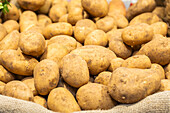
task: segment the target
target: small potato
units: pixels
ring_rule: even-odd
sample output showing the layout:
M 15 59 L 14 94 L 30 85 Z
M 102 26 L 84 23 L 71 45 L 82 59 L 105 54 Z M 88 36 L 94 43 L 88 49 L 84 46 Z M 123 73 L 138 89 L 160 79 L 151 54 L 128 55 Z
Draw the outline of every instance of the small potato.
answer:
M 89 72 L 86 61 L 81 57 L 77 55 L 73 54 L 69 54 L 67 55 L 62 59 L 62 63 L 61 74 L 65 82 L 66 82 L 71 86 L 77 88 L 81 87 L 82 86 L 87 83 L 88 83 L 89 79 Z
M 167 79 L 170 79 L 170 63 L 163 69 L 165 70 L 165 74 Z
M 40 96 L 36 96 L 35 95 L 34 100 L 33 102 L 42 106 L 46 108 L 47 108 L 47 101 L 45 100 L 46 99 Z
M 113 51 L 118 57 L 124 58 L 124 59 L 129 57 L 130 55 L 131 57 L 132 52 L 132 48 L 128 46 L 125 44 L 124 43 L 121 36 L 122 36 L 122 34 L 123 30 L 119 29 L 121 30 L 117 29 L 119 30 L 112 30 L 107 33 L 107 35 L 109 42 L 109 49 Z
M 108 42 L 108 40 L 107 36 L 105 32 L 101 30 L 95 30 L 93 31 L 87 35 L 87 37 L 85 39 L 84 45 L 95 45 L 106 46 Z
M 153 11 L 152 13 L 157 15 L 159 18 L 163 19 L 165 16 L 165 8 L 163 7 L 156 7 Z
M 103 17 L 107 15 L 109 7 L 107 1 L 105 0 L 82 0 L 82 2 L 81 2 L 83 7 L 88 13 L 94 17 Z
M 60 44 L 54 43 L 49 45 L 48 46 L 45 51 L 41 58 L 41 60 L 46 59 L 50 59 L 54 61 L 60 66 L 60 62 L 64 56 L 68 54 L 70 51 L 64 46 Z
M 158 72 L 161 78 L 161 79 L 165 79 L 165 72 L 162 66 L 158 64 L 153 64 L 151 65 L 151 69 L 152 69 Z
M 49 109 L 56 112 L 60 112 L 69 113 L 77 111 L 81 111 L 80 107 L 79 106 L 74 97 L 67 89 L 59 87 L 60 88 L 56 88 L 52 90 L 48 96 L 48 101 L 47 99 L 48 107 Z
M 38 25 L 43 28 L 44 28 L 48 25 L 53 23 L 52 22 L 51 20 L 48 16 L 41 14 L 39 15 L 38 16 Z
M 52 2 L 52 6 L 58 4 L 62 5 L 66 7 L 68 6 L 68 0 L 51 0 Z M 72 0 L 69 2 L 73 1 L 75 0 Z M 74 1 L 78 1 L 80 0 L 76 0 Z
M 170 91 L 170 80 L 166 79 L 162 79 L 164 80 L 161 80 L 161 85 L 159 91 Z
M 0 41 L 0 50 L 4 50 L 11 49 L 17 50 L 18 49 L 19 39 L 20 34 L 19 33 L 17 30 L 15 30 L 13 31 L 7 35 L 6 36 L 3 40 Z
M 152 40 L 154 34 L 153 31 L 152 27 L 151 27 L 147 24 L 143 23 L 139 23 L 141 24 L 138 24 L 131 26 L 128 27 L 123 30 L 122 35 L 123 43 L 124 41 L 127 45 L 134 46 L 143 44 Z
M 43 35 L 44 35 L 46 39 L 49 39 L 54 36 L 61 35 L 67 35 L 71 36 L 73 32 L 73 28 L 71 24 L 63 22 L 58 22 L 60 23 L 54 23 L 49 25 L 45 27 L 43 31 Z
M 87 84 L 79 88 L 76 95 L 76 98 L 80 106 L 83 110 L 95 110 L 100 109 L 105 110 L 113 108 L 116 104 L 116 102 L 115 101 L 111 99 L 110 95 L 109 95 L 107 86 L 100 84 L 94 83 L 91 83 Z
M 16 81 L 13 81 L 9 82 L 5 85 L 4 90 L 2 94 L 6 96 L 14 97 L 15 98 L 29 101 L 33 101 L 33 94 L 26 84 L 23 83 L 23 82 L 15 80 Z
M 9 20 L 5 22 L 4 21 L 3 26 L 6 28 L 7 32 L 8 33 L 9 33 L 15 30 L 19 31 L 19 25 L 17 21 L 13 20 Z
M 168 25 L 164 22 L 158 22 L 151 25 L 151 26 L 153 29 L 154 34 L 160 34 L 164 36 L 168 35 L 167 34 L 168 29 Z
M 0 41 L 8 34 L 6 29 L 1 23 L 0 26 Z
M 97 28 L 103 30 L 105 32 L 107 32 L 113 29 L 117 29 L 117 24 L 115 19 L 109 16 L 107 16 L 101 19 L 96 22 Z
M 0 81 L 5 82 L 3 83 L 7 83 L 13 80 L 14 80 L 14 75 L 6 70 L 1 64 L 0 66 Z
M 38 10 L 39 13 L 46 14 L 49 12 L 52 2 L 52 0 L 45 0 L 45 2 L 43 6 L 39 8 L 41 9 Z
M 97 83 L 102 84 L 107 86 L 110 80 L 112 73 L 111 72 L 103 71 L 105 72 L 101 72 L 95 79 L 94 82 Z
M 4 82 L 0 81 L 0 94 L 2 94 L 4 90 L 4 88 L 6 84 Z
M 18 20 L 20 15 L 19 16 L 19 11 L 17 7 L 13 4 L 10 4 L 10 6 L 8 6 L 9 12 L 7 12 L 7 13 L 3 15 L 3 19 L 6 20 L 16 20 L 17 21 Z
M 65 35 L 58 35 L 60 36 L 55 36 L 50 39 L 47 44 L 48 45 L 50 45 L 54 43 L 57 45 L 61 45 L 65 46 L 65 49 L 66 47 L 69 51 L 70 52 L 75 49 L 76 49 L 77 45 L 77 42 L 73 37 Z
M 59 18 L 59 22 L 64 22 L 68 23 L 68 14 L 66 14 L 64 15 Z
M 80 20 L 76 23 L 74 31 L 74 35 L 77 41 L 81 43 L 84 43 L 85 39 L 88 34 L 94 30 L 98 29 L 97 28 L 96 24 L 92 21 L 88 19 L 82 19 L 84 20 Z
M 37 11 L 38 10 L 44 5 L 46 0 L 18 0 L 18 2 L 21 8 L 25 9 L 26 10 Z
M 118 68 L 123 66 L 122 65 L 125 60 L 121 58 L 116 58 L 112 60 L 111 59 L 111 64 L 109 68 L 109 71 L 113 71 L 112 72 Z
M 53 22 L 58 22 L 60 17 L 61 17 L 66 14 L 67 14 L 67 10 L 66 7 L 59 4 L 55 5 L 53 5 L 50 10 L 49 12 L 49 16 Z
M 32 92 L 34 96 L 39 94 L 37 92 L 37 91 L 34 84 L 34 78 L 32 77 L 27 77 L 23 79 L 22 78 L 22 82 L 26 84 L 30 89 Z
M 117 68 L 114 72 L 113 70 L 112 76 L 108 85 L 109 92 L 112 97 L 112 98 L 121 103 L 133 103 L 137 102 L 141 100 L 147 96 L 152 94 L 159 90 L 160 85 L 161 81 L 160 75 L 155 71 L 151 69 L 143 69 L 131 68 L 119 67 L 121 68 Z
M 8 71 L 13 73 L 16 74 L 24 76 L 32 75 L 33 74 L 33 70 L 35 66 L 38 62 L 37 60 L 31 57 L 23 55 L 22 53 L 16 50 L 15 50 L 7 49 L 9 50 L 4 50 L 1 54 L 0 63 L 1 61 L 2 66 L 4 66 Z
M 24 54 L 33 56 L 37 57 L 43 54 L 45 50 L 45 46 L 46 44 L 45 39 L 42 34 L 39 33 L 35 31 L 29 30 L 28 31 L 22 32 L 20 36 L 19 45 L 19 46 Z
M 59 69 L 58 64 L 51 60 L 47 59 L 46 59 L 44 60 L 43 60 L 35 66 L 34 71 L 34 81 L 35 87 L 40 95 L 47 95 L 50 91 L 56 87 L 59 81 Z
M 162 21 L 156 14 L 150 13 L 144 13 L 142 14 L 141 14 L 137 16 L 130 21 L 129 25 L 133 25 L 141 23 L 146 23 L 150 25 L 154 23 Z
M 130 57 L 123 62 L 122 67 L 133 68 L 148 69 L 151 67 L 151 62 L 149 58 L 150 57 L 148 57 L 145 55 L 137 55 Z
M 134 18 L 134 17 L 138 15 L 146 12 L 150 12 L 154 10 L 156 6 L 156 4 L 155 0 L 138 0 L 137 3 L 136 3 L 132 6 L 129 8 L 128 8 L 126 16 L 128 20 L 130 20 Z

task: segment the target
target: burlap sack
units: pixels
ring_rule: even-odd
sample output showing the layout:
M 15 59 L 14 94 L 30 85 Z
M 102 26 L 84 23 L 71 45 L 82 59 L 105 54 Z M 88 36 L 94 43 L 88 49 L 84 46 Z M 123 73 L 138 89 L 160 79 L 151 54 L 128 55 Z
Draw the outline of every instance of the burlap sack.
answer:
M 74 112 L 77 113 L 170 113 L 170 91 L 165 91 L 167 92 L 163 92 L 157 93 L 147 97 L 141 101 L 137 103 L 133 104 L 125 105 L 119 105 L 113 108 L 114 109 L 106 110 L 102 110 L 88 111 Z M 0 113 L 55 113 L 39 105 L 32 102 L 25 101 L 9 97 L 0 95 Z

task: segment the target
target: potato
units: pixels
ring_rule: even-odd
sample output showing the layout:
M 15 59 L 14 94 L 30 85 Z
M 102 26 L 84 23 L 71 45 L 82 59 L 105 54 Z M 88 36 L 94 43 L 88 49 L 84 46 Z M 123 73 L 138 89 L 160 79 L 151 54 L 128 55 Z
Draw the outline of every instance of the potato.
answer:
M 47 14 L 49 12 L 52 2 L 52 0 L 45 0 L 45 2 L 43 6 L 41 7 L 40 8 L 38 12 L 43 14 Z
M 1 95 L 3 91 L 6 84 L 4 82 L 0 81 L 0 93 Z
M 150 57 L 148 57 L 145 55 L 136 55 L 131 57 L 130 57 L 127 59 L 122 63 L 122 67 L 133 68 L 148 69 L 151 67 L 151 62 L 149 58 Z
M 36 94 L 37 96 L 38 94 L 38 93 L 35 87 L 34 82 L 34 78 L 32 77 L 27 77 L 23 79 L 22 78 L 22 82 L 26 84 L 30 89 L 35 97 Z
M 113 51 L 118 57 L 125 58 L 129 58 L 127 57 L 131 56 L 132 52 L 132 48 L 123 43 L 122 36 L 121 38 L 123 30 L 119 29 L 117 30 L 112 30 L 107 33 L 107 35 L 109 42 L 109 49 Z
M 129 8 L 128 9 L 126 15 L 126 16 L 128 19 L 129 20 L 130 20 L 136 16 L 143 13 L 148 12 L 150 12 L 154 10 L 156 6 L 155 0 L 146 0 L 148 1 L 144 0 L 138 0 L 137 3 L 136 3 L 132 6 Z
M 101 19 L 96 22 L 97 28 L 103 30 L 105 32 L 107 32 L 113 29 L 117 29 L 117 24 L 115 19 L 109 16 L 107 16 Z
M 110 50 L 101 46 L 93 45 L 86 45 L 88 46 L 84 46 L 76 49 L 71 52 L 73 54 L 79 55 L 80 56 L 86 61 L 91 75 L 97 75 L 101 72 L 105 71 L 110 65 L 111 60 L 117 57 L 116 56 L 111 50 Z
M 15 30 L 19 31 L 19 25 L 17 21 L 13 20 L 9 20 L 5 22 L 4 21 L 3 26 L 6 28 L 7 32 L 8 33 L 9 33 Z
M 78 88 L 82 86 L 87 83 L 88 83 L 89 79 L 89 72 L 86 61 L 81 57 L 77 55 L 73 54 L 69 54 L 65 56 L 62 60 L 63 60 L 62 63 L 61 74 L 65 82 L 69 84 L 69 85 L 73 87 Z
M 0 81 L 5 82 L 3 83 L 7 83 L 13 80 L 14 80 L 14 75 L 6 70 L 1 64 L 0 66 Z
M 52 2 L 52 6 L 58 4 L 62 5 L 66 7 L 68 6 L 68 1 L 66 0 L 51 0 Z M 69 2 L 74 1 L 72 0 Z M 76 0 L 76 1 L 77 1 L 78 0 Z
M 105 0 L 92 0 L 94 1 L 90 0 L 82 0 L 82 2 L 81 2 L 83 7 L 88 13 L 94 17 L 103 17 L 107 15 L 109 7 L 107 1 Z
M 49 16 L 53 22 L 58 22 L 60 17 L 66 14 L 67 14 L 67 10 L 66 7 L 59 4 L 55 5 L 53 5 L 50 10 L 49 12 Z
M 48 97 L 47 104 L 48 102 L 48 108 L 53 111 L 58 112 L 71 113 L 69 112 L 81 111 L 80 107 L 79 106 L 73 96 L 67 89 L 59 87 L 60 88 L 56 88 L 51 91 Z
M 126 8 L 123 2 L 124 1 L 118 0 L 112 0 L 109 4 L 109 13 L 112 12 L 110 13 L 120 14 L 126 16 Z
M 30 89 L 29 89 L 27 85 L 20 81 L 15 80 L 10 82 L 9 82 L 6 84 L 2 93 L 3 95 L 13 97 L 19 99 L 30 101 L 33 101 L 33 94 Z
M 150 25 L 154 23 L 162 21 L 156 14 L 150 13 L 144 13 L 142 14 L 141 14 L 137 16 L 130 21 L 129 25 L 133 25 L 141 23 L 146 23 Z
M 83 45 L 81 43 L 77 42 L 77 47 L 76 48 L 82 47 Z
M 48 46 L 45 51 L 43 55 L 41 56 L 41 60 L 46 59 L 50 59 L 54 61 L 60 66 L 60 62 L 64 56 L 68 54 L 70 52 L 66 47 L 61 44 L 54 43 L 49 45 Z
M 105 32 L 101 30 L 95 30 L 93 31 L 87 35 L 87 37 L 85 39 L 84 45 L 95 45 L 106 46 L 108 42 L 108 40 L 107 36 Z
M 165 72 L 162 66 L 158 64 L 152 64 L 151 67 L 151 69 L 155 70 L 155 72 L 156 70 L 158 74 L 159 72 L 159 74 L 161 78 L 161 79 L 165 79 Z
M 160 91 L 170 91 L 170 80 L 166 79 L 162 79 L 164 80 L 161 80 L 161 86 L 159 90 Z
M 109 92 L 112 97 L 112 98 L 121 103 L 133 103 L 137 102 L 141 100 L 147 96 L 152 94 L 159 90 L 160 85 L 161 81 L 160 75 L 155 71 L 151 69 L 141 69 L 133 68 L 119 67 L 121 68 L 117 68 L 114 72 L 113 70 L 112 76 L 108 85 Z
M 58 64 L 51 60 L 47 59 L 46 59 L 44 60 L 43 60 L 35 66 L 34 71 L 34 81 L 35 87 L 40 95 L 47 95 L 50 91 L 56 87 L 59 81 L 59 69 Z
M 45 45 L 46 45 L 45 39 L 42 34 L 39 33 L 35 31 L 29 30 L 28 31 L 22 32 L 20 36 L 19 45 L 19 46 L 24 54 L 33 56 L 37 57 L 44 53 L 45 49 Z
M 127 45 L 134 46 L 143 44 L 152 40 L 154 34 L 153 31 L 152 26 L 151 28 L 148 24 L 142 23 L 138 24 L 135 25 L 131 26 L 130 26 L 124 29 L 123 33 L 122 31 L 122 35 L 123 43 L 124 41 Z
M 19 11 L 15 5 L 10 3 L 10 6 L 8 6 L 9 12 L 7 12 L 7 13 L 3 15 L 3 19 L 6 20 L 16 20 L 17 21 L 18 20 L 20 15 L 19 16 Z
M 13 31 L 7 35 L 6 36 L 3 40 L 0 41 L 0 50 L 4 50 L 11 49 L 17 50 L 18 49 L 19 37 L 20 35 L 18 31 L 16 30 Z
M 168 35 L 167 34 L 168 26 L 165 22 L 158 22 L 151 25 L 151 26 L 153 29 L 154 34 L 160 34 L 164 36 Z
M 153 11 L 152 13 L 157 15 L 159 18 L 163 19 L 165 16 L 165 8 L 163 7 L 156 7 Z
M 164 68 L 165 70 L 165 74 L 167 79 L 170 79 L 170 63 Z
M 38 17 L 38 24 L 40 27 L 44 28 L 48 25 L 53 23 L 52 22 L 51 19 L 47 16 L 42 14 L 39 14 Z
M 112 73 L 110 72 L 105 71 L 103 72 L 102 72 L 96 77 L 94 82 L 97 83 L 102 84 L 107 86 L 110 80 Z
M 39 96 L 35 96 L 34 99 L 34 103 L 38 104 L 46 108 L 47 108 L 47 102 L 43 97 Z
M 46 0 L 18 0 L 18 2 L 21 8 L 25 9 L 26 10 L 37 11 L 38 10 L 44 5 Z
M 76 40 L 81 43 L 84 43 L 85 39 L 88 34 L 94 30 L 98 29 L 97 28 L 94 22 L 88 19 L 82 19 L 84 20 L 80 20 L 76 23 L 74 31 L 74 35 Z
M 73 29 L 71 24 L 63 22 L 58 22 L 60 23 L 54 23 L 49 25 L 45 27 L 43 31 L 43 35 L 44 35 L 46 39 L 49 39 L 54 36 L 61 35 L 67 35 L 71 36 L 73 32 Z
M 125 60 L 121 58 L 116 58 L 111 60 L 111 64 L 109 68 L 109 71 L 113 71 L 112 72 L 118 68 L 123 66 L 122 65 Z
M 15 74 L 26 76 L 31 75 L 33 74 L 33 70 L 35 66 L 38 62 L 37 60 L 31 57 L 23 55 L 22 53 L 16 50 L 7 49 L 9 50 L 4 50 L 1 55 L 0 61 L 2 65 L 3 66 L 10 72 L 14 73 Z
M 26 77 L 22 75 L 16 75 L 15 73 L 14 77 L 15 75 L 15 80 L 19 80 L 20 81 Z
M 70 51 L 69 52 L 75 49 L 76 49 L 77 45 L 77 42 L 73 37 L 65 35 L 58 35 L 60 36 L 55 36 L 53 37 L 49 40 L 47 45 L 50 45 L 54 43 L 58 45 L 62 45 L 66 47 L 64 48 L 66 48 Z
M 66 14 L 64 15 L 59 18 L 59 22 L 64 22 L 68 23 L 68 14 Z
M 152 63 L 156 63 L 161 65 L 165 65 L 169 63 L 170 61 L 170 39 L 165 37 L 161 37 L 161 35 L 157 35 L 156 34 L 157 38 L 155 38 L 146 44 L 139 50 L 138 54 L 144 54 L 149 57 Z
M 0 26 L 0 41 L 8 34 L 6 29 L 1 23 Z
M 87 84 L 79 88 L 76 95 L 76 98 L 80 106 L 83 110 L 94 110 L 101 109 L 105 110 L 113 108 L 116 104 L 116 102 L 115 101 L 111 99 L 110 95 L 109 95 L 107 86 L 100 84 L 94 83 L 91 83 Z

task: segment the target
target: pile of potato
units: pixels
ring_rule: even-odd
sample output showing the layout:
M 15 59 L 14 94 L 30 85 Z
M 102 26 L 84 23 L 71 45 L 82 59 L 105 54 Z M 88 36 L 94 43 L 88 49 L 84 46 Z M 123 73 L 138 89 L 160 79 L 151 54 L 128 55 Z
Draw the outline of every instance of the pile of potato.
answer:
M 162 9 L 157 7 L 155 0 L 140 0 L 126 11 L 124 4 L 121 0 L 113 0 L 108 4 L 106 0 L 72 0 L 68 2 L 65 0 L 11 0 L 11 5 L 8 13 L 1 16 L 0 33 L 0 94 L 37 103 L 53 111 L 62 112 L 71 112 L 85 110 L 110 109 L 119 104 L 128 104 L 135 103 L 154 93 L 162 91 L 166 91 L 170 90 L 170 39 L 167 34 L 168 30 L 168 25 L 162 19 Z

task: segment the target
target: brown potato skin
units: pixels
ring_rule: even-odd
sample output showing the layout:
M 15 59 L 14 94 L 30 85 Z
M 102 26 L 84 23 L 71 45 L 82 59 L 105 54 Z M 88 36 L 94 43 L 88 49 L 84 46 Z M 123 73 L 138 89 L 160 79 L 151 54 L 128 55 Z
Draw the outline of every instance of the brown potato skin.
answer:
M 143 13 L 148 12 L 150 12 L 154 10 L 156 6 L 155 0 L 146 0 L 148 1 L 144 0 L 138 0 L 137 3 L 133 4 L 134 5 L 129 8 L 128 9 L 126 15 L 126 16 L 128 19 L 129 20 L 130 20 L 136 16 Z
M 167 79 L 170 79 L 170 63 L 163 69 L 165 70 L 165 74 Z
M 42 7 L 45 3 L 45 0 L 18 0 L 18 2 L 20 6 L 21 7 L 26 10 L 29 10 L 36 11 Z
M 94 82 L 97 83 L 102 84 L 107 86 L 110 80 L 112 73 L 107 71 L 103 71 L 105 72 L 101 72 L 95 79 Z
M 165 8 L 163 7 L 156 7 L 153 11 L 152 13 L 155 14 L 162 19 L 165 17 Z
M 38 62 L 37 60 L 31 57 L 23 55 L 21 52 L 15 50 L 7 49 L 9 50 L 4 50 L 1 55 L 0 61 L 1 63 L 8 71 L 13 73 L 16 74 L 24 76 L 28 76 L 33 74 L 33 70 L 35 66 Z
M 68 14 L 66 14 L 64 15 L 59 18 L 59 22 L 64 22 L 68 23 Z
M 158 64 L 155 64 L 155 63 L 151 65 L 151 69 L 155 70 L 155 72 L 156 70 L 158 74 L 159 72 L 159 74 L 161 78 L 161 79 L 165 79 L 165 72 L 162 66 Z
M 33 94 L 30 89 L 29 89 L 27 85 L 20 81 L 15 80 L 10 82 L 9 82 L 5 85 L 4 90 L 2 94 L 6 96 L 14 97 L 15 98 L 29 101 L 33 101 Z
M 115 19 L 109 16 L 107 16 L 101 19 L 96 22 L 97 28 L 104 31 L 105 32 L 107 32 L 113 29 L 117 29 L 117 24 Z
M 157 23 L 153 23 L 151 26 L 153 29 L 154 34 L 160 34 L 164 36 L 166 36 L 168 31 L 168 25 L 164 22 L 155 22 Z
M 119 67 L 121 68 L 117 68 L 112 74 L 112 76 L 111 78 L 108 86 L 110 95 L 112 96 L 112 98 L 121 103 L 133 103 L 137 102 L 141 100 L 147 96 L 152 94 L 159 90 L 160 85 L 161 81 L 160 75 L 155 71 L 151 69 L 143 69 L 131 68 Z
M 88 34 L 94 30 L 98 29 L 97 28 L 96 24 L 92 21 L 88 19 L 82 19 L 84 20 L 80 20 L 76 23 L 74 31 L 74 36 L 77 41 L 81 43 L 84 43 L 85 39 Z
M 82 0 L 81 3 L 82 1 L 82 5 L 85 10 L 91 15 L 94 17 L 103 17 L 107 15 L 109 8 L 108 4 L 106 0 L 92 0 L 94 1 L 90 0 Z
M 47 95 L 50 91 L 56 87 L 59 81 L 59 69 L 58 64 L 51 60 L 47 59 L 46 59 L 44 60 L 43 60 L 35 66 L 34 71 L 34 79 L 35 87 L 40 95 Z
M 47 16 L 42 14 L 39 14 L 37 18 L 38 18 L 38 26 L 42 27 L 44 29 L 47 25 L 52 24 L 52 20 Z
M 34 101 L 33 102 L 42 106 L 46 108 L 47 108 L 47 101 L 45 100 L 46 99 L 40 96 L 34 96 Z
M 149 58 L 150 57 L 148 57 L 145 55 L 137 55 L 130 57 L 123 62 L 122 67 L 132 68 L 147 69 L 151 68 L 151 62 Z
M 14 75 L 6 70 L 1 64 L 0 66 L 0 81 L 5 82 L 3 83 L 7 83 L 13 80 L 14 80 Z
M 108 40 L 107 36 L 105 32 L 101 30 L 95 30 L 93 31 L 87 35 L 86 39 L 85 40 L 84 45 L 93 45 L 106 46 L 108 42 Z
M 17 21 L 13 20 L 7 20 L 9 21 L 5 21 L 3 24 L 4 28 L 5 27 L 7 31 L 7 33 L 9 33 L 15 30 L 19 31 L 19 23 Z
M 162 79 L 164 80 L 161 80 L 161 85 L 159 91 L 170 91 L 170 80 L 166 79 Z
M 89 79 L 89 72 L 86 61 L 81 57 L 77 55 L 73 54 L 69 54 L 65 56 L 62 60 L 62 64 L 61 73 L 62 77 L 66 83 L 67 83 L 71 86 L 77 88 L 81 87 L 82 86 L 87 83 L 88 83 Z
M 58 112 L 71 113 L 69 112 L 81 111 L 81 110 L 78 104 L 73 96 L 67 89 L 59 87 L 60 88 L 56 88 L 51 91 L 48 97 L 47 104 L 48 102 L 48 108 L 53 111 Z M 63 100 L 64 98 L 64 102 Z
M 1 23 L 0 26 L 0 41 L 8 34 L 6 29 Z
M 151 28 L 148 24 L 142 23 L 138 24 L 135 25 L 131 26 L 130 26 L 124 29 L 123 33 L 122 31 L 122 35 L 123 43 L 124 41 L 127 45 L 134 46 L 143 44 L 152 40 L 154 34 L 153 31 L 152 26 Z
M 35 97 L 36 94 L 37 96 L 38 94 L 38 93 L 35 87 L 34 82 L 34 78 L 32 77 L 27 77 L 23 79 L 22 78 L 22 82 L 26 84 L 30 89 Z
M 3 91 L 6 84 L 4 82 L 0 81 L 0 93 L 1 95 Z
M 108 70 L 112 72 L 118 68 L 123 66 L 121 65 L 123 64 L 125 60 L 121 58 L 116 58 L 111 60 L 111 64 Z
M 0 41 L 0 50 L 5 50 L 12 49 L 17 50 L 19 46 L 18 47 L 19 43 L 19 37 L 20 35 L 18 31 L 16 30 L 13 31 L 7 35 L 6 36 L 3 40 Z
M 43 14 L 47 14 L 49 12 L 52 2 L 52 0 L 45 0 L 45 2 L 43 6 L 39 8 L 41 9 L 38 10 L 39 13 Z
M 73 29 L 71 24 L 64 22 L 61 22 L 57 23 L 53 23 L 45 27 L 43 31 L 43 35 L 44 35 L 46 39 L 49 39 L 54 36 L 61 35 L 66 35 L 71 36 L 73 32 Z
M 105 110 L 113 108 L 116 104 L 116 102 L 115 101 L 111 99 L 110 95 L 109 95 L 107 86 L 101 84 L 93 83 L 89 83 L 79 88 L 76 95 L 76 98 L 80 106 L 83 110 L 94 110 L 101 109 Z

